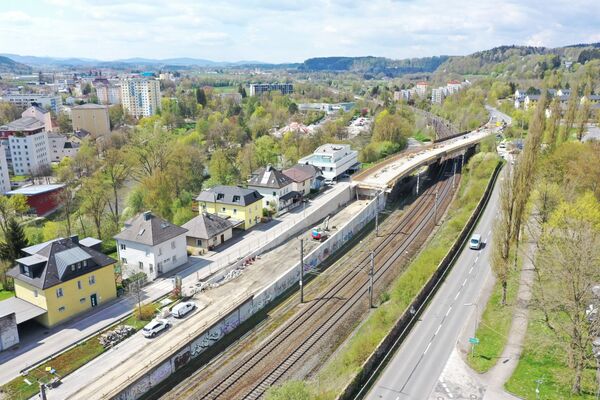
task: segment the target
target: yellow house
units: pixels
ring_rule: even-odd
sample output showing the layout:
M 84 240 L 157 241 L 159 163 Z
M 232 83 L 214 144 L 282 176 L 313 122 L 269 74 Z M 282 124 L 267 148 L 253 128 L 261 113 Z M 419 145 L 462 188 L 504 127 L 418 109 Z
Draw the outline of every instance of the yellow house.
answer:
M 201 213 L 205 212 L 219 215 L 224 218 L 228 218 L 234 227 L 239 227 L 243 229 L 248 229 L 260 222 L 262 215 L 262 198 L 264 197 L 255 190 L 234 186 L 217 186 L 206 190 L 202 191 L 197 198 L 199 211 Z
M 35 318 L 44 326 L 51 327 L 92 309 L 116 297 L 116 289 L 114 271 L 115 260 L 95 249 L 100 242 L 89 237 L 79 242 L 77 236 L 66 239 L 59 239 L 22 249 L 27 256 L 16 260 L 17 265 L 7 273 L 14 278 L 15 297 L 46 311 Z

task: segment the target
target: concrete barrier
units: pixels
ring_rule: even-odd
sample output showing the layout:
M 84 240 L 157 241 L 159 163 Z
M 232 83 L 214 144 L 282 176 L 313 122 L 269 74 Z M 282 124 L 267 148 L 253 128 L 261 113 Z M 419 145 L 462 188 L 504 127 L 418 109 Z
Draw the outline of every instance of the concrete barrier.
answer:
M 189 362 L 197 357 L 252 316 L 293 286 L 299 281 L 300 273 L 300 261 L 279 276 L 268 286 L 257 293 L 237 300 L 239 304 L 223 311 L 223 317 L 213 324 L 197 334 L 191 335 L 180 344 L 173 346 L 173 350 L 166 355 L 151 362 L 143 373 L 132 377 L 128 382 L 126 387 L 116 388 L 109 393 L 105 393 L 105 397 L 121 400 L 136 400 Z M 304 266 L 305 271 L 309 271 L 315 268 L 328 257 L 350 240 L 373 219 L 377 213 L 385 207 L 385 194 L 381 193 L 337 231 L 306 256 Z M 280 245 L 286 239 L 294 236 L 298 232 L 311 226 L 327 215 L 333 212 L 352 198 L 353 190 L 349 186 L 349 190 L 339 194 L 321 212 L 306 221 L 291 228 L 286 237 L 278 240 Z M 265 251 L 275 246 L 270 244 L 255 251 Z

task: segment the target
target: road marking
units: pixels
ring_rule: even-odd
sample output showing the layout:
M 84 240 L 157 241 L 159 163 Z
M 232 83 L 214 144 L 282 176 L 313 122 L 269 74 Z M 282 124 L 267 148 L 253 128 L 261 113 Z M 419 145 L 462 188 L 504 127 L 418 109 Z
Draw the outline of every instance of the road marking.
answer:
M 458 296 L 459 296 L 461 291 L 459 290 L 455 296 L 454 300 L 457 300 Z
M 440 324 L 436 330 L 434 334 L 435 337 L 439 332 L 441 328 L 442 325 Z
M 487 236 L 491 235 L 491 232 L 493 231 L 489 230 Z
M 429 343 L 426 348 L 423 354 L 425 355 L 428 351 L 432 343 L 433 342 L 429 342 Z
M 471 274 L 474 268 L 473 266 L 472 266 L 469 271 L 469 274 Z
M 475 259 L 475 264 L 478 260 L 480 255 L 478 254 Z
M 450 306 L 446 313 L 446 316 L 448 316 L 452 309 L 452 306 Z
M 463 288 L 467 282 L 467 278 L 466 277 L 462 284 Z

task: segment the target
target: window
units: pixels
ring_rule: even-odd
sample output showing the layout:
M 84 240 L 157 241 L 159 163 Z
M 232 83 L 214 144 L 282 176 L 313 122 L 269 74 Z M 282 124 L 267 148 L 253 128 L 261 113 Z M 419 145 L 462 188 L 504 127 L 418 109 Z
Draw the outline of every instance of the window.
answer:
M 121 259 L 122 264 L 127 264 L 127 259 L 123 257 Z
M 126 245 L 124 244 L 120 244 L 120 250 L 126 250 Z
M 87 260 L 85 260 L 82 262 L 82 266 L 85 267 L 87 267 L 88 263 L 87 264 Z
M 176 244 L 175 241 L 172 241 L 171 244 L 171 248 L 174 249 L 176 248 Z
M 94 285 L 96 283 L 95 276 L 96 275 L 91 275 L 89 278 L 89 283 L 90 285 Z
M 85 303 L 86 302 L 86 298 L 80 298 L 80 303 Z
M 172 262 L 175 263 L 176 261 L 176 256 L 174 256 L 176 255 L 172 256 Z
M 77 283 L 78 290 L 79 289 L 81 290 L 83 288 L 82 284 L 80 280 L 78 280 Z
M 149 264 L 149 270 L 152 274 L 153 270 L 153 264 Z
M 222 212 L 225 213 L 226 212 L 226 208 L 224 207 L 222 207 Z
M 199 248 L 200 247 L 202 246 L 202 242 L 201 239 L 196 239 L 196 244 Z
M 143 270 L 143 262 L 140 261 L 138 264 L 140 270 Z
M 63 297 L 64 293 L 62 288 L 57 288 L 56 290 L 56 294 L 57 298 Z
M 36 290 L 34 290 L 34 297 L 38 297 L 38 291 Z
M 60 312 L 64 312 L 66 310 L 65 306 L 60 306 L 62 307 L 59 307 L 58 311 Z
M 221 200 L 224 199 L 224 194 L 222 193 L 218 193 L 217 196 L 217 200 Z
M 233 210 L 233 214 L 236 215 L 237 213 L 237 209 L 234 208 Z
M 239 202 L 240 200 L 240 196 L 238 195 L 234 195 L 233 198 L 233 202 Z
M 159 246 L 158 250 L 158 254 L 159 256 L 162 255 L 162 250 Z
M 31 277 L 31 271 L 29 267 L 30 266 L 27 266 L 23 265 L 23 274 L 27 276 Z
M 274 191 L 273 190 L 272 194 L 275 198 L 277 195 L 278 194 Z

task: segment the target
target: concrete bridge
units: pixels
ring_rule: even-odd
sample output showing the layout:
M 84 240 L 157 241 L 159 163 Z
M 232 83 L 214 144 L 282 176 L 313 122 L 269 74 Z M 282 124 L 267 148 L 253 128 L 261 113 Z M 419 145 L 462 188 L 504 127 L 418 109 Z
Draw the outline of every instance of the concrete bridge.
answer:
M 390 192 L 399 181 L 412 174 L 421 168 L 462 153 L 490 136 L 494 136 L 500 131 L 501 127 L 496 126 L 496 120 L 494 116 L 487 124 L 475 131 L 470 132 L 455 138 L 424 146 L 413 151 L 404 152 L 371 167 L 353 176 L 353 181 L 363 192 L 374 191 L 383 191 Z

